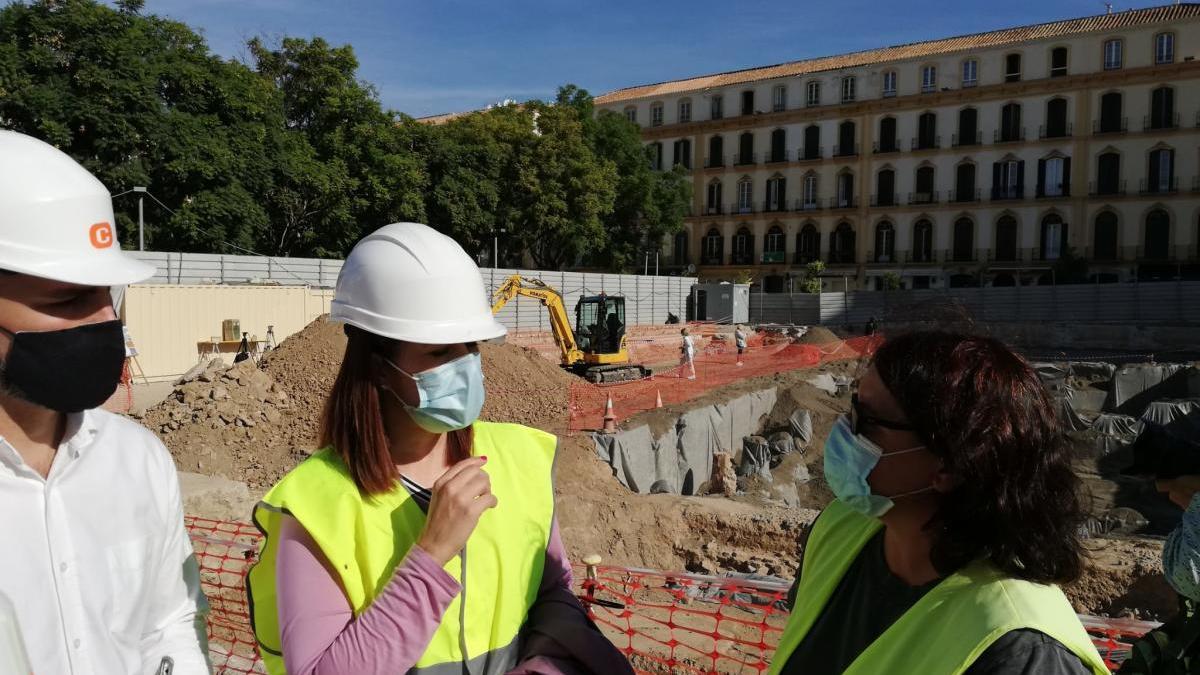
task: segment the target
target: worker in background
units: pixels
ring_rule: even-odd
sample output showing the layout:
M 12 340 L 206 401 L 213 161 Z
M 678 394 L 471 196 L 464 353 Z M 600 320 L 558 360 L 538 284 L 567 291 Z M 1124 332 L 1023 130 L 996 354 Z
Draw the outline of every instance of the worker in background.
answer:
M 681 355 L 680 365 L 681 371 L 681 377 L 684 372 L 688 373 L 687 378 L 690 380 L 696 380 L 696 372 L 694 363 L 695 349 L 693 339 L 690 334 L 689 329 L 685 327 L 681 331 L 681 345 L 680 349 Z
M 737 351 L 737 358 L 736 365 L 740 367 L 743 366 L 743 355 L 747 347 L 747 337 L 743 326 L 739 325 L 735 329 L 735 344 Z
M 621 333 L 624 327 L 615 311 L 609 313 L 606 320 L 607 336 L 610 343 L 608 351 L 613 352 L 620 351 Z
M 996 340 L 927 330 L 891 340 L 878 349 L 851 402 L 851 412 L 838 418 L 824 446 L 824 474 L 836 499 L 820 514 L 809 533 L 792 599 L 793 608 L 771 665 L 771 674 L 806 675 L 899 673 L 997 675 L 1101 675 L 1109 672 L 1059 586 L 1075 581 L 1083 572 L 1084 556 L 1078 534 L 1083 518 L 1076 475 L 1049 396 L 1027 362 Z
M 255 508 L 253 518 L 265 535 L 261 556 L 247 577 L 252 621 L 268 672 L 301 675 L 328 673 L 632 673 L 629 664 L 588 618 L 571 589 L 571 570 L 555 519 L 552 476 L 557 444 L 555 436 L 524 426 L 478 421 L 485 397 L 479 342 L 502 337 L 507 330 L 492 317 L 478 266 L 453 240 L 421 224 L 403 223 L 384 226 L 358 243 L 340 269 L 330 319 L 344 322 L 348 340 L 341 368 L 328 398 L 319 435 L 323 448 L 283 477 Z
M 11 131 L 0 131 L 0 505 L 4 535 L 0 555 L 0 593 L 12 600 L 33 673 L 154 673 L 166 663 L 176 675 L 208 673 L 204 598 L 199 588 L 199 570 L 184 523 L 175 464 L 161 442 L 148 430 L 126 418 L 98 409 L 116 390 L 126 360 L 123 330 L 113 308 L 109 287 L 144 281 L 155 269 L 120 252 L 109 193 L 102 184 L 69 156 L 38 140 Z

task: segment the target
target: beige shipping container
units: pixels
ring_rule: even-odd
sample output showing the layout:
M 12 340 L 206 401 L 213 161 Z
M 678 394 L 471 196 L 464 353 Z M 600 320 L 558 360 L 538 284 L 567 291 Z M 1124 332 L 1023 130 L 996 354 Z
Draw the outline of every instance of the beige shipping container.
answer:
M 213 337 L 222 337 L 222 322 L 231 317 L 238 317 L 241 330 L 264 341 L 268 326 L 273 326 L 277 343 L 299 331 L 322 314 L 328 313 L 333 295 L 333 289 L 315 289 L 303 286 L 174 285 L 142 284 L 128 287 L 125 291 L 122 316 L 138 354 L 138 362 L 149 380 L 169 380 L 177 377 L 208 356 L 200 344 L 209 344 Z M 225 354 L 226 361 L 232 363 L 232 354 Z

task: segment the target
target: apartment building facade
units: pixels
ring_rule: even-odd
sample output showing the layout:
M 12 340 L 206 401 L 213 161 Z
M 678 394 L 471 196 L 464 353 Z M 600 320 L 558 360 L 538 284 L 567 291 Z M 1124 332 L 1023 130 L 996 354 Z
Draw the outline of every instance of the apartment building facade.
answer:
M 639 124 L 658 168 L 682 164 L 691 174 L 695 197 L 684 230 L 661 252 L 670 270 L 717 281 L 751 274 L 767 292 L 786 291 L 811 260 L 826 262 L 825 287 L 829 290 L 882 288 L 899 277 L 902 288 L 1052 283 L 1064 257 L 1086 259 L 1088 279 L 1097 283 L 1200 277 L 1200 60 L 1200 4 L 1179 4 L 989 32 L 619 90 L 596 98 L 598 108 L 620 113 Z

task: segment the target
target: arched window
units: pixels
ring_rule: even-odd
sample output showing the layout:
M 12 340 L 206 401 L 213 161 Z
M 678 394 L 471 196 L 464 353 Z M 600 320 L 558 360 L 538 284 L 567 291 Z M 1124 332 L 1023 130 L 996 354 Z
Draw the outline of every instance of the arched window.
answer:
M 1169 213 L 1161 209 L 1154 209 L 1147 214 L 1145 221 L 1145 233 L 1143 258 L 1149 260 L 1167 260 L 1170 256 L 1170 230 L 1171 226 Z
M 820 159 L 822 155 L 820 137 L 820 127 L 815 124 L 805 127 L 804 138 L 803 159 L 808 160 L 813 160 Z
M 723 264 L 724 255 L 723 242 L 723 237 L 718 229 L 714 227 L 709 230 L 703 241 L 703 258 L 702 263 L 706 265 L 718 265 Z
M 675 233 L 673 245 L 673 264 L 676 266 L 684 266 L 689 264 L 689 236 L 687 230 Z
M 786 193 L 786 178 L 781 175 L 777 174 L 766 181 L 766 201 L 765 210 L 769 212 L 781 212 L 787 210 Z
M 1094 222 L 1093 245 L 1093 259 L 1099 261 L 1114 261 L 1118 259 L 1118 220 L 1116 214 L 1110 211 L 1101 211 L 1096 217 Z
M 913 144 L 913 150 L 932 149 L 940 146 L 939 139 L 936 133 L 936 114 L 932 112 L 924 112 L 918 118 L 918 134 Z
M 878 171 L 875 200 L 875 205 L 880 206 L 892 206 L 896 204 L 895 185 L 895 171 L 889 168 Z
M 970 262 L 975 260 L 974 241 L 974 224 L 971 219 L 964 217 L 955 221 L 953 233 L 953 259 L 957 262 Z
M 648 145 L 648 151 L 650 158 L 650 163 L 651 169 L 657 171 L 663 169 L 663 144 L 656 141 Z
M 808 172 L 803 179 L 801 205 L 801 210 L 813 210 L 819 208 L 818 183 L 818 178 L 817 174 L 813 172 Z
M 803 226 L 801 230 L 797 233 L 796 252 L 796 263 L 804 264 L 819 259 L 820 239 L 818 230 L 811 222 Z
M 1058 214 L 1048 214 L 1042 219 L 1041 230 L 1041 260 L 1048 261 L 1058 260 L 1065 253 L 1067 238 L 1067 225 Z
M 1107 151 L 1098 156 L 1096 195 L 1116 195 L 1124 192 L 1120 177 L 1120 155 L 1113 151 Z
M 837 176 L 837 192 L 834 205 L 835 208 L 853 208 L 855 205 L 854 192 L 854 177 L 852 172 L 848 171 L 844 171 Z
M 1166 86 L 1153 89 L 1151 96 L 1151 113 L 1147 121 L 1146 128 L 1151 130 L 1164 129 L 1173 129 L 1178 127 L 1178 117 L 1175 112 L 1174 101 L 1174 88 Z
M 909 204 L 927 204 L 937 202 L 937 196 L 935 190 L 935 178 L 934 167 L 930 166 L 922 166 L 917 169 L 915 179 L 915 191 L 910 195 Z
M 756 163 L 756 159 L 754 155 L 754 136 L 752 132 L 744 132 L 739 137 L 739 147 L 738 158 L 736 164 L 741 165 L 748 165 Z
M 1056 97 L 1046 102 L 1046 122 L 1040 134 L 1042 138 L 1059 138 L 1071 136 L 1071 129 L 1068 120 L 1068 107 L 1066 98 Z
M 968 107 L 960 110 L 958 116 L 958 132 L 954 140 L 954 146 L 969 146 L 981 144 L 982 138 L 978 128 L 978 110 L 972 107 Z
M 1149 153 L 1148 176 L 1144 191 L 1148 193 L 1166 193 L 1175 192 L 1177 188 L 1177 182 L 1174 175 L 1174 150 L 1170 148 L 1163 148 L 1159 147 Z
M 744 177 L 738 181 L 737 188 L 737 213 L 753 213 L 753 181 L 748 177 Z
M 881 118 L 879 126 L 879 139 L 876 151 L 880 153 L 887 153 L 900 151 L 897 141 L 897 123 L 895 118 L 890 116 Z
M 714 179 L 707 185 L 706 202 L 706 215 L 716 215 L 722 213 L 722 207 L 723 193 L 721 181 L 718 179 Z
M 838 144 L 834 150 L 834 156 L 844 157 L 857 155 L 858 152 L 855 141 L 856 133 L 856 127 L 854 122 L 850 120 L 846 120 L 839 124 L 838 131 Z
M 1068 59 L 1069 53 L 1067 47 L 1057 47 L 1051 50 L 1050 67 L 1050 77 L 1060 77 L 1068 74 Z
M 855 234 L 852 226 L 846 222 L 841 222 L 831 234 L 830 247 L 830 263 L 835 264 L 851 264 L 855 262 Z
M 895 229 L 891 222 L 887 221 L 882 221 L 876 225 L 875 236 L 874 262 L 885 263 L 895 262 Z
M 1005 56 L 1005 82 L 1016 82 L 1021 80 L 1022 70 L 1022 61 L 1020 53 L 1011 53 Z
M 1016 142 L 1024 140 L 1024 129 L 1021 123 L 1021 105 L 1015 102 L 1006 104 L 1001 108 L 1001 125 L 995 135 L 996 142 Z
M 785 246 L 785 234 L 783 229 L 778 225 L 773 225 L 767 232 L 764 243 L 763 262 L 765 264 L 782 263 L 786 261 Z
M 786 130 L 781 128 L 772 131 L 771 136 L 771 140 L 769 162 L 784 162 L 788 161 L 786 144 Z
M 1100 106 L 1100 119 L 1096 131 L 1100 133 L 1117 133 L 1124 132 L 1127 128 L 1126 120 L 1123 116 L 1123 95 L 1119 92 L 1109 92 L 1101 95 Z
M 955 194 L 954 198 L 956 202 L 969 202 L 976 201 L 978 192 L 976 185 L 976 166 L 971 162 L 965 161 L 956 166 L 956 173 Z
M 996 222 L 995 260 L 1002 262 L 1015 262 L 1018 258 L 1018 226 L 1016 220 L 1012 216 L 1004 215 Z
M 920 219 L 914 224 L 913 231 L 913 239 L 911 255 L 912 262 L 919 263 L 923 263 L 934 262 L 933 247 L 933 227 L 932 222 L 927 219 Z
M 733 264 L 740 265 L 746 265 L 753 264 L 754 238 L 747 227 L 741 227 L 734 236 L 733 241 Z
M 708 158 L 705 166 L 709 168 L 722 167 L 726 164 L 723 153 L 723 137 L 719 135 L 715 135 L 709 138 L 709 149 Z

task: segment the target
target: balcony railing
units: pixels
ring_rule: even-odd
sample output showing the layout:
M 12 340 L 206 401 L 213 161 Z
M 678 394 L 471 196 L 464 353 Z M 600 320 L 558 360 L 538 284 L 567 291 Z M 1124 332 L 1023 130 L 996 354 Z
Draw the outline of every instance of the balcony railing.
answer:
M 1126 133 L 1128 128 L 1128 117 L 1122 117 L 1117 120 L 1107 120 L 1099 119 L 1093 121 L 1093 134 L 1097 135 L 1121 133 Z
M 786 262 L 786 255 L 785 251 L 771 251 L 762 253 L 762 264 L 781 264 Z
M 857 198 L 853 196 L 845 198 L 834 198 L 830 200 L 829 208 L 834 209 L 849 209 L 857 207 Z
M 796 252 L 794 255 L 794 263 L 799 264 L 806 264 L 818 260 L 820 256 L 817 251 L 809 250 L 802 250 Z
M 769 213 L 782 212 L 787 212 L 787 207 L 786 200 L 778 199 L 773 201 L 768 201 L 763 204 L 763 212 Z
M 998 129 L 994 131 L 994 143 L 1006 143 L 1021 142 L 1025 141 L 1025 127 L 1021 127 L 1016 129 Z
M 725 161 L 723 156 L 711 156 L 705 159 L 705 168 L 719 168 L 725 166 Z
M 785 149 L 780 150 L 774 150 L 766 156 L 765 163 L 769 164 L 778 163 L 785 163 L 790 161 L 790 151 Z
M 1064 125 L 1054 125 L 1052 128 L 1045 125 L 1039 125 L 1039 139 L 1058 138 L 1068 138 L 1073 136 L 1073 125 L 1070 121 Z
M 1146 262 L 1173 262 L 1180 261 L 1186 254 L 1186 247 L 1181 246 L 1175 247 L 1165 244 L 1158 246 L 1150 246 L 1152 247 L 1140 246 L 1136 247 L 1136 260 Z M 1180 255 L 1181 251 L 1185 255 Z
M 1124 196 L 1126 193 L 1126 180 L 1122 180 L 1113 181 L 1107 181 L 1103 184 L 1094 181 L 1089 183 L 1089 196 Z
M 719 203 L 707 205 L 704 209 L 703 215 L 708 216 L 715 216 L 728 214 L 730 212 L 728 205 Z
M 757 202 L 747 202 L 733 205 L 731 211 L 731 215 L 745 215 L 757 213 L 761 211 L 761 203 Z
M 1018 200 L 1024 198 L 1024 193 L 1023 186 L 1001 186 L 997 187 L 993 187 L 991 193 L 991 200 L 995 201 L 1008 200 Z
M 827 263 L 830 265 L 852 265 L 856 263 L 855 256 L 853 251 L 829 251 L 827 259 Z
M 980 202 L 982 194 L 981 188 L 973 188 L 975 189 L 957 190 L 951 191 L 948 195 L 948 201 L 955 203 L 959 203 Z
M 901 152 L 902 150 L 902 143 L 898 140 L 894 140 L 888 143 L 877 141 L 873 143 L 873 154 L 883 154 Z
M 1116 262 L 1120 260 L 1120 248 L 1114 245 L 1111 249 L 1102 250 L 1095 247 L 1085 247 L 1084 252 L 1085 259 L 1098 262 Z
M 911 205 L 918 204 L 934 204 L 938 203 L 940 195 L 939 191 L 932 191 L 930 192 L 912 192 L 908 193 L 908 198 L 907 203 Z
M 1040 199 L 1056 199 L 1070 197 L 1070 185 L 1065 183 L 1059 185 L 1057 194 L 1047 193 L 1046 186 L 1038 185 L 1035 194 L 1035 198 Z
M 892 251 L 885 251 L 877 254 L 873 251 L 868 251 L 866 259 L 869 264 L 885 265 L 890 264 L 895 264 L 899 262 L 898 258 L 894 250 Z
M 936 135 L 931 138 L 922 139 L 919 137 L 914 137 L 911 141 L 910 148 L 914 151 L 937 149 L 941 148 L 941 142 L 940 135 Z
M 905 252 L 905 264 L 935 264 L 938 262 L 936 252 L 932 250 L 911 250 Z
M 981 131 L 977 131 L 974 136 L 968 135 L 963 136 L 959 134 L 952 135 L 952 147 L 956 147 L 981 145 L 983 136 Z
M 815 161 L 823 159 L 824 156 L 823 147 L 819 146 L 811 148 L 805 146 L 802 150 L 798 150 L 797 157 L 797 161 Z
M 1161 115 L 1157 116 L 1150 115 L 1144 116 L 1143 125 L 1143 131 L 1151 131 L 1179 129 L 1180 123 L 1180 114 L 1177 112 L 1172 115 L 1166 116 Z
M 734 165 L 739 166 L 752 165 L 757 164 L 757 153 L 746 153 L 740 152 L 734 155 Z
M 1015 248 L 1007 251 L 1003 250 L 988 249 L 986 256 L 986 261 L 990 263 L 1014 263 L 1020 261 L 1020 252 Z
M 796 211 L 817 211 L 823 208 L 823 200 L 820 198 L 816 198 L 809 200 L 802 198 L 798 198 L 795 200 L 794 209 Z
M 748 251 L 742 252 L 735 252 L 731 254 L 730 260 L 730 264 L 735 265 L 750 265 L 754 264 L 754 257 L 752 253 Z
M 895 193 L 884 193 L 880 194 L 872 194 L 870 203 L 870 207 L 894 206 L 898 205 L 898 195 Z
M 977 262 L 980 258 L 979 253 L 976 249 L 962 250 L 954 249 L 942 250 L 942 259 L 947 262 L 960 263 L 970 263 Z
M 721 265 L 723 264 L 723 256 L 720 254 L 703 254 L 701 257 L 701 264 L 706 266 Z
M 835 145 L 833 148 L 833 157 L 846 157 L 857 156 L 859 153 L 859 145 L 856 143 L 849 146 Z
M 1173 176 L 1166 181 L 1161 180 L 1151 183 L 1145 179 L 1141 179 L 1139 183 L 1139 194 L 1143 195 L 1154 194 L 1173 194 L 1178 192 L 1178 177 Z

